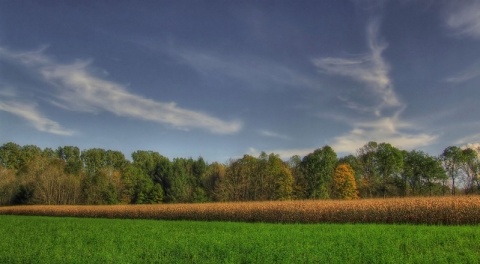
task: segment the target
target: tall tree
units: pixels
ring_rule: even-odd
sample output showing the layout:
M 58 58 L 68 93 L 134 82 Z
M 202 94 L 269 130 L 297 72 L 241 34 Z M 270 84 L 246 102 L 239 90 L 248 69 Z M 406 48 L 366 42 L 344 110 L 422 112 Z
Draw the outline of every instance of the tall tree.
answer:
M 479 191 L 478 186 L 478 178 L 480 171 L 480 162 L 478 150 L 471 148 L 466 148 L 462 150 L 462 159 L 461 168 L 463 171 L 466 178 L 464 182 L 465 182 L 465 193 L 474 193 Z
M 305 178 L 307 186 L 306 187 L 306 192 L 307 198 L 316 199 L 320 198 L 322 199 L 329 198 L 330 192 L 330 186 L 333 174 L 337 161 L 337 155 L 330 146 L 324 146 L 322 149 L 318 149 L 304 157 L 301 164 L 303 174 Z
M 268 155 L 262 152 L 257 161 L 256 172 L 249 178 L 253 179 L 253 184 L 251 184 L 251 188 L 255 190 L 254 200 L 288 200 L 292 198 L 294 180 L 290 169 L 288 166 L 279 156 L 272 153 Z
M 404 195 L 432 195 L 439 190 L 435 191 L 434 189 L 440 187 L 439 183 L 447 178 L 447 177 L 443 168 L 440 160 L 422 151 L 413 150 L 409 152 L 405 152 L 404 157 L 404 167 L 402 175 L 405 182 L 405 188 L 403 191 Z
M 333 180 L 333 195 L 335 198 L 351 200 L 349 199 L 358 199 L 358 192 L 354 175 L 354 171 L 350 165 L 345 163 L 343 164 L 339 164 L 335 169 Z
M 63 161 L 65 162 L 65 172 L 69 174 L 79 175 L 81 172 L 83 168 L 83 163 L 81 157 L 80 149 L 78 147 L 72 146 L 66 146 L 62 147 L 58 147 L 56 151 L 57 156 Z
M 395 177 L 399 175 L 403 168 L 403 156 L 401 151 L 390 144 L 386 143 L 382 143 L 378 145 L 376 153 L 376 165 L 379 174 L 381 178 L 381 190 L 383 197 L 387 197 L 387 193 L 395 194 L 397 193 L 393 190 L 396 186 L 392 183 L 398 178 Z
M 203 180 L 203 185 L 205 189 L 208 199 L 214 201 L 227 201 L 230 196 L 228 189 L 226 185 L 226 165 L 215 162 L 207 166 L 208 167 Z
M 162 186 L 158 183 L 154 183 L 150 177 L 143 172 L 140 168 L 135 166 L 129 163 L 126 167 L 122 176 L 123 187 L 120 200 L 125 203 L 139 204 L 150 203 L 159 203 L 163 201 L 164 197 L 164 192 Z
M 12 169 L 16 170 L 20 169 L 21 165 L 22 165 L 21 150 L 21 146 L 17 144 L 12 142 L 8 142 L 0 147 L 0 165 L 8 169 Z
M 18 190 L 18 186 L 16 177 L 15 172 L 13 169 L 9 169 L 4 167 L 0 164 L 0 205 L 9 205 L 12 201 L 15 194 L 16 194 Z
M 72 175 L 67 175 L 65 172 L 65 165 L 61 160 L 57 159 L 41 160 L 46 158 L 41 158 L 36 160 L 31 161 L 30 166 L 33 171 L 35 179 L 33 183 L 35 187 L 34 198 L 35 203 L 46 204 L 75 204 L 80 201 L 81 189 L 81 179 Z
M 361 165 L 361 169 L 362 175 L 359 187 L 360 195 L 362 197 L 373 197 L 377 195 L 377 189 L 380 184 L 380 177 L 377 169 L 376 158 L 376 154 L 378 147 L 377 142 L 370 141 L 361 148 L 357 150 L 357 159 Z
M 81 156 L 81 158 L 84 164 L 87 175 L 94 175 L 106 166 L 106 150 L 98 148 L 94 148 L 82 151 Z
M 456 146 L 448 146 L 443 152 L 441 156 L 444 166 L 448 176 L 450 177 L 452 184 L 452 195 L 455 195 L 455 182 L 459 175 L 459 173 L 463 159 L 462 154 L 462 152 L 460 148 Z
M 272 153 L 269 155 L 268 164 L 268 170 L 272 175 L 273 183 L 270 185 L 274 187 L 272 195 L 269 197 L 269 200 L 288 200 L 292 199 L 294 182 L 294 179 L 290 169 L 286 163 L 281 160 L 279 156 Z
M 223 182 L 223 185 L 229 195 L 228 200 L 233 201 L 240 201 L 255 200 L 257 196 L 257 190 L 254 186 L 253 179 L 257 170 L 257 165 L 258 161 L 255 157 L 248 155 L 244 155 L 244 157 L 236 160 L 232 160 L 227 168 L 226 173 L 226 181 Z
M 296 155 L 290 158 L 288 162 L 288 165 L 291 172 L 294 180 L 293 189 L 293 194 L 292 194 L 294 199 L 306 199 L 305 185 L 306 186 L 307 186 L 305 178 L 302 172 L 301 163 L 302 160 L 300 156 Z
M 188 160 L 181 158 L 175 158 L 172 163 L 172 174 L 168 175 L 166 180 L 168 188 L 166 189 L 165 196 L 166 201 L 171 202 L 190 202 L 191 195 L 192 191 L 191 186 L 189 183 L 187 166 Z

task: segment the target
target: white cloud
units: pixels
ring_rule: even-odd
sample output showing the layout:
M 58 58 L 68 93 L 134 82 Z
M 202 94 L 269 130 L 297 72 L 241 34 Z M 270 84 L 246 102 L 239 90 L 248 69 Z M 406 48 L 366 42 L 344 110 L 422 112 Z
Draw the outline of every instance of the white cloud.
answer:
M 476 38 L 480 38 L 480 2 L 474 0 L 472 1 L 456 1 L 447 8 L 446 23 L 451 29 L 455 32 L 460 35 L 464 35 Z
M 388 74 L 389 72 L 389 66 L 382 56 L 383 51 L 387 48 L 386 43 L 378 40 L 379 23 L 375 20 L 368 25 L 367 30 L 367 40 L 370 52 L 361 56 L 346 58 L 328 58 L 312 59 L 314 65 L 324 72 L 333 75 L 345 76 L 362 83 L 366 85 L 371 93 L 380 100 L 380 104 L 373 107 L 373 111 L 376 115 L 380 115 L 380 110 L 385 107 L 400 106 L 401 103 L 394 91 L 393 85 Z M 359 108 L 368 109 L 365 107 L 361 107 L 361 103 L 355 103 L 354 101 L 345 99 L 350 108 Z M 370 105 L 368 108 L 372 108 Z
M 258 131 L 260 135 L 267 137 L 282 139 L 287 140 L 291 140 L 291 138 L 285 135 L 284 135 L 274 132 L 266 130 L 260 130 Z
M 424 133 L 416 134 L 402 132 L 397 125 L 389 120 L 380 119 L 376 122 L 365 123 L 363 124 L 358 124 L 349 132 L 343 135 L 334 138 L 331 146 L 335 151 L 345 153 L 354 153 L 366 143 L 370 141 L 383 142 L 387 142 L 397 147 L 404 149 L 413 149 L 421 146 L 425 146 L 430 144 L 436 140 L 437 136 Z M 408 127 L 410 128 L 415 126 L 409 124 Z M 404 127 L 406 127 L 407 123 L 403 123 Z
M 374 105 L 363 102 L 356 98 L 351 98 L 339 97 L 346 107 L 354 110 L 360 113 L 373 113 L 374 117 L 369 116 L 363 121 L 341 118 L 340 120 L 352 126 L 350 131 L 333 139 L 330 145 L 335 151 L 342 153 L 355 153 L 357 149 L 361 147 L 369 141 L 386 142 L 401 148 L 408 149 L 427 145 L 436 140 L 437 136 L 424 133 L 406 132 L 417 127 L 415 125 L 401 120 L 400 115 L 407 106 L 399 100 L 395 92 L 393 83 L 389 76 L 390 67 L 386 60 L 381 55 L 387 47 L 386 43 L 378 40 L 379 20 L 373 20 L 367 27 L 367 40 L 369 48 L 369 53 L 360 56 L 348 58 L 322 58 L 313 60 L 314 65 L 327 74 L 343 76 L 350 78 L 358 82 L 363 83 L 374 97 L 378 98 L 380 103 Z M 382 110 L 388 107 L 394 113 L 388 116 L 382 115 Z
M 41 113 L 37 110 L 35 105 L 14 101 L 7 101 L 1 102 L 0 100 L 0 110 L 5 111 L 22 118 L 27 121 L 31 123 L 37 130 L 49 133 L 66 136 L 70 136 L 74 134 L 74 131 L 65 128 L 56 122 L 46 117 Z
M 39 72 L 46 81 L 57 88 L 56 95 L 49 101 L 66 109 L 87 112 L 107 111 L 121 116 L 167 124 L 180 129 L 199 128 L 218 134 L 230 134 L 238 132 L 242 127 L 241 122 L 237 121 L 228 122 L 204 113 L 179 107 L 173 102 L 168 103 L 160 102 L 131 93 L 123 85 L 92 75 L 91 61 L 77 61 L 73 63 L 64 65 L 56 63 L 43 54 L 43 49 L 35 52 L 17 53 L 10 52 L 5 49 L 0 49 L 1 53 L 17 59 L 25 65 Z

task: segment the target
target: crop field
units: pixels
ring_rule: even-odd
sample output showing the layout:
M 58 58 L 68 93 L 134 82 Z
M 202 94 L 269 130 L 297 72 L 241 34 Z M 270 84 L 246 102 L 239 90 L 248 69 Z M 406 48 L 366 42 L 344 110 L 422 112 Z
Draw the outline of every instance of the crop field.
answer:
M 96 206 L 51 206 L 45 205 L 0 207 L 0 214 L 50 216 L 91 217 L 96 218 L 154 219 L 169 220 L 222 221 L 285 223 L 391 223 L 460 225 L 480 223 L 480 196 L 458 196 L 452 197 L 391 198 L 387 199 L 371 199 L 348 201 L 285 201 L 262 202 L 222 203 L 187 204 L 130 205 Z
M 375 224 L 291 224 L 179 221 L 80 218 L 0 215 L 0 263 L 480 263 L 480 229 L 476 226 L 454 226 Z

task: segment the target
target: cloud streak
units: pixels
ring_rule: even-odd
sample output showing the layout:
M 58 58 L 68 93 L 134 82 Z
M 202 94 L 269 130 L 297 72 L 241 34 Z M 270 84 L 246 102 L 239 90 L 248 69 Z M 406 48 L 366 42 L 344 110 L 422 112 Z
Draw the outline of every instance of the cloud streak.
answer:
M 445 80 L 446 82 L 455 83 L 455 84 L 460 83 L 468 82 L 469 81 L 477 78 L 480 77 L 480 63 L 478 63 L 464 71 L 446 79 Z
M 383 142 L 387 142 L 397 147 L 404 149 L 413 149 L 422 146 L 426 146 L 432 143 L 438 138 L 436 135 L 432 135 L 425 133 L 409 133 L 405 131 L 408 130 L 415 129 L 416 125 L 401 121 L 398 115 L 393 116 L 395 117 L 387 117 L 368 122 L 359 122 L 355 124 L 352 130 L 345 134 L 334 138 L 331 146 L 335 151 L 347 153 L 354 153 L 367 142 L 372 141 Z
M 385 107 L 391 107 L 400 106 L 401 103 L 394 91 L 393 85 L 388 74 L 390 69 L 388 64 L 382 56 L 383 51 L 387 48 L 387 44 L 378 40 L 379 22 L 375 20 L 370 23 L 367 27 L 367 40 L 369 49 L 369 53 L 359 56 L 347 58 L 334 58 L 330 57 L 326 58 L 313 59 L 312 61 L 315 66 L 323 72 L 333 75 L 338 75 L 348 77 L 356 81 L 363 83 L 373 95 L 380 100 L 379 104 L 373 107 L 373 112 L 379 117 L 380 111 Z M 350 108 L 364 108 L 352 102 L 348 102 Z
M 389 76 L 390 66 L 382 55 L 388 44 L 378 39 L 379 24 L 379 20 L 374 20 L 367 25 L 367 40 L 369 52 L 363 55 L 349 58 L 322 58 L 312 60 L 314 65 L 319 68 L 321 73 L 326 73 L 332 75 L 337 75 L 347 77 L 365 85 L 371 95 L 377 98 L 377 103 L 373 105 L 369 105 L 362 101 L 343 97 L 338 98 L 343 102 L 346 107 L 362 113 L 369 112 L 374 112 L 374 118 L 370 117 L 364 118 L 368 121 L 347 120 L 349 125 L 352 125 L 352 129 L 348 132 L 333 139 L 330 144 L 335 151 L 346 153 L 353 153 L 367 142 L 372 141 L 388 142 L 398 147 L 409 149 L 421 146 L 425 146 L 436 140 L 437 136 L 424 133 L 414 133 L 410 132 L 417 127 L 413 124 L 401 120 L 400 115 L 406 107 L 404 103 L 399 99 L 395 92 L 393 83 Z M 393 114 L 387 115 L 382 115 L 382 110 L 386 108 L 393 110 Z
M 260 88 L 284 86 L 297 87 L 305 87 L 313 89 L 318 89 L 318 83 L 313 79 L 288 67 L 264 60 L 260 58 L 255 58 L 247 56 L 241 57 L 231 57 L 208 52 L 182 48 L 166 48 L 168 54 L 180 62 L 189 66 L 201 74 L 209 77 L 214 76 L 223 76 L 246 83 L 251 87 L 258 89 Z
M 4 111 L 17 116 L 27 121 L 40 131 L 58 135 L 66 136 L 70 136 L 74 134 L 74 131 L 67 129 L 63 127 L 58 123 L 46 117 L 37 109 L 35 105 L 31 104 L 22 103 L 17 101 L 10 100 L 8 101 L 0 101 L 0 110 Z
M 280 134 L 272 131 L 266 130 L 259 130 L 258 133 L 263 136 L 265 137 L 281 139 L 286 140 L 291 140 L 291 138 L 285 135 Z
M 91 61 L 79 61 L 69 64 L 60 64 L 53 61 L 43 53 L 43 49 L 35 52 L 13 53 L 1 48 L 2 55 L 7 55 L 19 61 L 24 65 L 38 72 L 46 82 L 56 88 L 55 94 L 49 101 L 55 105 L 70 110 L 86 112 L 93 112 L 106 111 L 122 117 L 128 117 L 170 125 L 179 129 L 200 128 L 216 134 L 232 134 L 241 130 L 243 124 L 237 120 L 228 122 L 204 113 L 179 107 L 173 102 L 166 103 L 153 100 L 129 92 L 123 85 L 95 76 L 92 72 Z
M 446 9 L 448 9 L 446 17 L 446 23 L 448 27 L 458 34 L 480 39 L 480 2 L 476 1 L 463 1 L 459 2 L 455 2 L 455 4 Z

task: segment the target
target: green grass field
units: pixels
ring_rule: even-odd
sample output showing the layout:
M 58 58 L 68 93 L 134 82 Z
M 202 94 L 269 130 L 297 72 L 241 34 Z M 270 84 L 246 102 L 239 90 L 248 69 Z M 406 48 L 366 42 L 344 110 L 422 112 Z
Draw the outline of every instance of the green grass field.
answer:
M 282 224 L 174 221 L 74 218 L 19 216 L 10 216 L 0 215 L 0 263 L 478 263 L 480 259 L 480 226 L 425 226 L 403 225 L 354 224 Z

